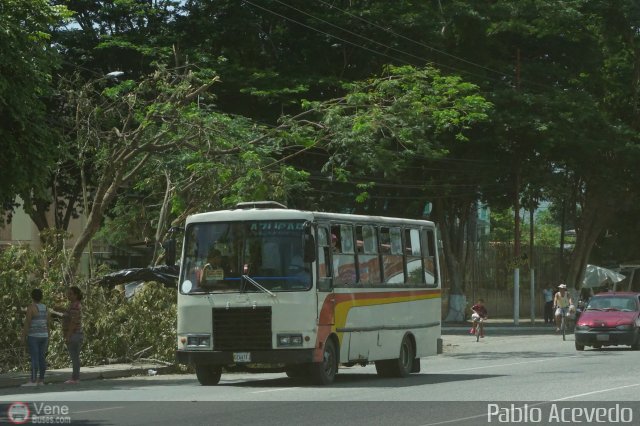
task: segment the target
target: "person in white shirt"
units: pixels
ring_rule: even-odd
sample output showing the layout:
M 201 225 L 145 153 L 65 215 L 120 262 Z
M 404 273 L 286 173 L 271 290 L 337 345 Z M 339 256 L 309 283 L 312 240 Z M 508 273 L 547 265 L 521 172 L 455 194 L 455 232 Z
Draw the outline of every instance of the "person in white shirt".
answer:
M 570 295 L 567 291 L 567 286 L 564 284 L 560 284 L 558 287 L 558 291 L 554 297 L 555 316 L 556 328 L 556 332 L 560 331 L 561 318 L 563 314 L 567 315 L 566 314 L 569 307 L 573 302 Z

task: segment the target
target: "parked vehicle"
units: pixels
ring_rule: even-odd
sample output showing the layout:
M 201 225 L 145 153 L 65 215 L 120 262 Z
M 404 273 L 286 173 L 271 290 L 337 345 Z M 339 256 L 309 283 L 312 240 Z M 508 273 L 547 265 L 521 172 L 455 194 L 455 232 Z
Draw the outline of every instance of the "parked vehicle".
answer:
M 640 350 L 640 293 L 634 292 L 606 292 L 593 296 L 577 321 L 575 329 L 575 344 L 576 350 L 583 351 L 586 345 L 598 349 L 604 346 L 628 345 L 634 350 Z

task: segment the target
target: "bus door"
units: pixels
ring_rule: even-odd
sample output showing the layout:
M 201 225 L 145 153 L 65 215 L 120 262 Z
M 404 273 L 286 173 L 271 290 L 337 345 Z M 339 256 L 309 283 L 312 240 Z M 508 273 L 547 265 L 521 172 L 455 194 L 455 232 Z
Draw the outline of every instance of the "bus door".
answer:
M 335 296 L 333 292 L 333 284 L 332 275 L 333 275 L 331 259 L 331 236 L 328 225 L 319 225 L 317 228 L 317 276 L 316 285 L 318 301 L 318 326 L 333 326 L 335 323 Z

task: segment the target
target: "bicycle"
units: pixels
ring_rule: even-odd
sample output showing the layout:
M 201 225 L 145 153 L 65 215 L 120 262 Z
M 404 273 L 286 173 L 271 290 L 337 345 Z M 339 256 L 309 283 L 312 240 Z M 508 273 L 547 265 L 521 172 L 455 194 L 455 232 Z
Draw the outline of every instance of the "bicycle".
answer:
M 484 334 L 484 323 L 485 319 L 484 318 L 480 318 L 477 320 L 477 324 L 475 329 L 476 341 L 479 342 L 481 335 L 483 338 Z
M 566 341 L 566 335 L 567 323 L 570 319 L 571 313 L 570 307 L 565 307 L 563 308 L 559 308 L 561 312 L 561 321 L 560 328 L 562 335 L 563 341 Z

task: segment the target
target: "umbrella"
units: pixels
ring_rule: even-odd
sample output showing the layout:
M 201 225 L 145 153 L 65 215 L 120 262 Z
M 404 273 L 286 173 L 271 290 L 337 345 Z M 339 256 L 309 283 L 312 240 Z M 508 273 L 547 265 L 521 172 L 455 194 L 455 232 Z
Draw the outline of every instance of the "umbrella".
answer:
M 582 288 L 597 288 L 609 283 L 615 284 L 625 279 L 625 276 L 612 270 L 594 265 L 587 265 L 585 271 L 584 278 L 582 282 Z

